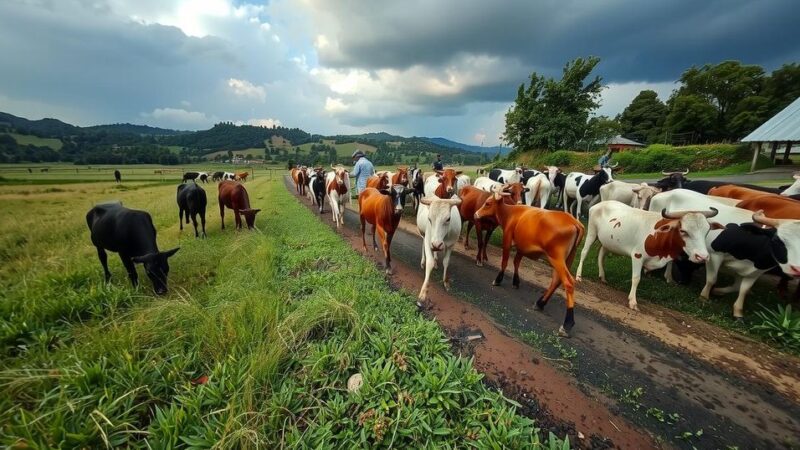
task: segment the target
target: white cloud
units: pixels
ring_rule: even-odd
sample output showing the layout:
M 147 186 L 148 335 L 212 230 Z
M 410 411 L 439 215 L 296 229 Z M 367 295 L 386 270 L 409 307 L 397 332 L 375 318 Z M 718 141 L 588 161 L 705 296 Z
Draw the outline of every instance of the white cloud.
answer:
M 473 142 L 480 144 L 484 143 L 486 138 L 486 133 L 481 130 L 481 132 L 476 133 L 473 137 Z
M 264 127 L 271 128 L 275 126 L 281 126 L 282 124 L 280 120 L 269 118 L 264 119 L 249 119 L 246 124 L 254 126 L 259 126 Z
M 280 37 L 277 35 L 273 34 L 272 37 L 273 41 L 277 42 L 275 43 L 280 43 Z
M 164 107 L 166 108 L 157 108 L 149 113 L 141 113 L 143 119 L 151 119 L 150 122 L 162 127 L 178 129 L 196 129 L 207 128 L 215 122 L 217 118 L 207 116 L 205 113 L 177 108 Z
M 349 105 L 345 104 L 340 98 L 335 98 L 327 97 L 325 103 L 325 110 L 330 113 L 334 114 L 345 111 L 349 110 Z
M 270 23 L 266 23 L 266 22 L 260 24 L 260 29 L 263 31 L 267 32 L 271 30 L 271 27 Z
M 679 86 L 671 82 L 654 83 L 648 82 L 630 82 L 628 83 L 610 83 L 603 91 L 601 95 L 601 105 L 596 112 L 597 115 L 605 115 L 613 118 L 624 110 L 637 95 L 643 90 L 652 90 L 657 93 L 661 101 L 666 102 L 672 91 Z
M 246 80 L 242 80 L 231 78 L 227 80 L 227 84 L 234 94 L 238 96 L 257 100 L 263 103 L 266 99 L 266 89 L 262 86 L 257 86 Z

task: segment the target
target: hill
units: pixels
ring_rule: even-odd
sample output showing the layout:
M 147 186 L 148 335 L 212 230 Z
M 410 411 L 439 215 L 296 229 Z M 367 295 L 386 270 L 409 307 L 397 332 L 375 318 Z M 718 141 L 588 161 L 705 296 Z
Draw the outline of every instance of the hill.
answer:
M 116 124 L 99 125 L 81 128 L 83 131 L 90 132 L 124 133 L 130 133 L 145 136 L 168 136 L 192 133 L 189 131 L 183 131 L 153 127 L 145 125 L 139 125 L 127 123 L 120 123 Z
M 41 137 L 59 137 L 71 135 L 79 132 L 80 128 L 53 118 L 46 118 L 38 120 L 31 120 L 15 116 L 11 114 L 0 112 L 0 128 L 11 128 L 17 131 L 21 134 L 32 134 Z
M 238 125 L 228 122 L 215 124 L 212 129 L 170 136 L 165 136 L 158 141 L 166 145 L 173 145 L 194 149 L 197 156 L 221 150 L 238 150 L 250 148 L 265 148 L 265 142 L 273 136 L 280 136 L 288 140 L 294 145 L 299 145 L 310 141 L 312 135 L 298 128 L 274 127 L 270 128 L 247 125 Z
M 487 147 L 465 144 L 440 137 L 430 138 L 426 137 L 419 138 L 435 144 L 445 147 L 460 149 L 476 153 L 484 153 L 494 155 L 499 152 L 502 155 L 508 154 L 511 150 L 510 148 L 498 146 Z

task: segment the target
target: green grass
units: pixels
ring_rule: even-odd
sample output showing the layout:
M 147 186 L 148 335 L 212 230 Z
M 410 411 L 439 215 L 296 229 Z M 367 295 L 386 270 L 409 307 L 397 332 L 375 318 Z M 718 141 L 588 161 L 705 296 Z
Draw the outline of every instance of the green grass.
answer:
M 437 324 L 418 315 L 411 296 L 392 289 L 374 265 L 362 258 L 285 191 L 281 180 L 258 179 L 247 184 L 254 207 L 261 208 L 257 232 L 220 231 L 214 196 L 210 196 L 208 240 L 195 240 L 191 231 L 178 232 L 174 203 L 174 186 L 97 183 L 56 186 L 0 186 L 2 206 L 0 246 L 0 352 L 0 444 L 7 446 L 27 447 L 248 448 L 366 448 L 394 446 L 400 448 L 480 447 L 485 448 L 544 448 L 531 420 L 516 415 L 513 404 L 486 388 L 469 360 L 455 357 Z M 84 212 L 95 202 L 113 199 L 152 212 L 162 250 L 180 245 L 182 249 L 170 260 L 169 296 L 151 297 L 147 278 L 139 290 L 130 288 L 118 258 L 110 254 L 112 282 L 106 286 L 84 222 Z M 353 373 L 362 373 L 364 384 L 356 394 L 346 391 L 346 382 Z
M 232 154 L 244 157 L 249 154 L 253 156 L 254 158 L 263 159 L 265 154 L 265 148 L 249 148 L 241 150 L 233 150 Z M 205 159 L 212 160 L 219 155 L 227 157 L 228 151 L 226 150 L 222 150 L 211 153 L 204 155 Z
M 49 147 L 56 151 L 61 149 L 63 144 L 60 139 L 54 138 L 41 138 L 36 136 L 30 135 L 23 135 L 15 133 L 2 133 L 11 135 L 20 145 L 32 145 L 42 147 Z

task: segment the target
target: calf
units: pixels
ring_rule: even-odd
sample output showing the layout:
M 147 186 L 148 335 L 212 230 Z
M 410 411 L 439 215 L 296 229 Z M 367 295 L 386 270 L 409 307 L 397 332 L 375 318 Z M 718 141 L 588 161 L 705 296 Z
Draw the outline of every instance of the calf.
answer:
M 511 170 L 503 169 L 493 169 L 489 171 L 489 178 L 502 184 L 509 183 L 514 183 L 522 181 L 522 176 L 523 170 L 521 167 L 517 167 Z
M 199 176 L 199 172 L 185 172 L 182 177 L 182 183 L 184 183 L 190 180 L 196 182 L 197 177 Z
M 574 280 L 568 269 L 574 259 L 578 245 L 584 233 L 584 227 L 580 222 L 566 213 L 519 205 L 506 205 L 501 198 L 511 194 L 495 192 L 475 214 L 475 219 L 480 220 L 491 216 L 503 228 L 503 252 L 501 269 L 493 283 L 498 286 L 502 281 L 508 262 L 511 246 L 515 245 L 517 250 L 514 260 L 514 269 L 513 286 L 518 288 L 520 283 L 518 271 L 522 258 L 527 257 L 535 260 L 544 255 L 553 268 L 552 280 L 548 288 L 536 302 L 537 309 L 542 310 L 556 289 L 563 283 L 566 296 L 566 312 L 565 319 L 559 330 L 559 335 L 566 336 L 574 324 Z
M 331 166 L 333 170 L 326 175 L 326 185 L 325 190 L 327 194 L 332 211 L 333 220 L 337 228 L 344 224 L 344 203 L 345 199 L 350 203 L 350 193 L 349 173 L 341 166 Z
M 409 187 L 409 176 L 407 167 L 398 167 L 396 173 L 390 173 L 390 179 L 391 185 L 399 184 L 405 187 Z
M 309 188 L 314 204 L 318 205 L 320 214 L 324 213 L 324 199 L 326 194 L 325 185 L 326 175 L 322 167 L 314 168 L 314 171 L 310 178 L 309 184 Z
M 180 230 L 183 230 L 183 219 L 185 214 L 186 225 L 191 219 L 195 230 L 195 236 L 199 237 L 197 226 L 197 216 L 199 213 L 201 221 L 203 238 L 207 237 L 205 229 L 206 220 L 205 216 L 207 204 L 207 198 L 206 193 L 201 187 L 196 184 L 180 184 L 177 188 L 177 201 L 179 209 L 179 218 Z
M 365 237 L 366 223 L 371 223 L 373 247 L 376 252 L 378 248 L 375 238 L 376 234 L 380 237 L 385 259 L 385 269 L 387 274 L 392 274 L 390 246 L 393 236 L 398 226 L 403 211 L 403 207 L 405 187 L 397 185 L 387 190 L 380 191 L 373 188 L 367 188 L 359 194 L 358 200 L 361 226 L 362 242 L 365 250 L 367 249 Z
M 414 167 L 410 172 L 410 181 L 409 179 L 412 195 L 412 199 L 413 205 L 415 212 L 418 211 L 421 199 L 424 195 L 424 189 L 425 183 L 423 178 L 423 174 L 421 169 Z
M 441 198 L 451 198 L 456 192 L 457 182 L 457 178 L 462 172 L 449 168 L 442 170 L 438 170 L 435 172 L 435 176 L 431 176 L 425 180 L 424 189 L 425 197 L 435 196 Z
M 111 274 L 108 268 L 106 250 L 118 253 L 133 286 L 138 287 L 138 276 L 135 265 L 137 263 L 143 264 L 147 275 L 150 279 L 156 294 L 161 295 L 167 293 L 167 277 L 169 270 L 168 259 L 180 249 L 176 248 L 161 253 L 157 246 L 156 231 L 149 213 L 123 207 L 121 203 L 110 203 L 95 206 L 86 215 L 87 224 L 90 231 L 92 244 L 96 247 L 99 259 L 103 268 L 106 282 L 110 280 Z
M 224 175 L 224 172 L 220 171 L 217 171 L 213 173 L 212 177 L 212 181 L 217 182 L 222 180 Z
M 738 292 L 737 298 L 733 306 L 733 316 L 740 320 L 743 316 L 744 300 L 757 279 L 766 272 L 773 271 L 794 278 L 800 277 L 800 221 L 796 220 L 766 218 L 762 212 L 757 212 L 752 217 L 753 222 L 774 228 L 764 229 L 750 223 L 740 224 L 729 224 L 724 227 L 718 225 L 708 234 L 707 242 L 711 252 L 706 265 L 706 283 L 701 293 L 701 297 L 708 299 L 711 293 L 718 294 Z M 723 267 L 729 269 L 738 277 L 731 286 L 712 289 L 717 280 L 718 271 Z
M 575 216 L 579 218 L 582 216 L 582 202 L 587 201 L 591 207 L 598 199 L 600 187 L 613 180 L 612 175 L 612 167 L 603 167 L 594 175 L 588 175 L 578 172 L 573 172 L 567 175 L 563 192 L 563 206 L 565 212 L 569 212 L 570 206 L 570 199 L 575 199 L 576 209 Z
M 300 196 L 305 196 L 305 192 L 307 183 L 306 174 L 305 170 L 298 168 L 293 168 L 291 172 L 292 177 L 296 187 L 296 191 Z
M 232 209 L 234 214 L 236 229 L 242 229 L 242 225 L 240 215 L 244 215 L 248 229 L 255 229 L 255 216 L 261 209 L 252 209 L 249 202 L 249 196 L 244 186 L 240 183 L 236 181 L 224 180 L 218 184 L 218 197 L 222 228 L 224 231 L 224 213 L 225 207 Z
M 249 175 L 249 172 L 239 172 L 235 174 L 234 180 L 243 182 L 247 182 L 246 181 Z
M 425 271 L 425 278 L 418 296 L 419 304 L 427 299 L 428 291 L 428 285 L 431 273 L 437 260 L 438 253 L 443 252 L 443 283 L 446 290 L 450 290 L 450 281 L 448 271 L 449 261 L 453 248 L 459 237 L 462 223 L 458 207 L 462 202 L 461 198 L 447 199 L 441 199 L 434 197 L 427 197 L 422 199 L 422 204 L 417 213 L 417 225 L 419 233 L 423 236 L 421 266 Z
M 121 174 L 119 170 L 114 170 L 115 182 L 117 183 L 121 183 Z
M 677 211 L 672 213 L 663 210 L 659 213 L 635 209 L 617 201 L 606 201 L 590 207 L 587 237 L 581 255 L 575 278 L 581 280 L 583 263 L 593 243 L 598 239 L 601 245 L 598 255 L 598 269 L 600 279 L 605 283 L 604 258 L 608 252 L 631 257 L 632 265 L 632 277 L 629 295 L 629 309 L 638 310 L 636 294 L 643 267 L 646 271 L 660 269 L 684 252 L 689 255 L 692 262 L 705 262 L 709 255 L 705 239 L 710 229 L 710 225 L 707 219 L 716 215 L 718 211 L 712 208 L 710 212 Z
M 465 249 L 469 249 L 469 235 L 473 226 L 475 227 L 478 245 L 476 260 L 477 266 L 483 266 L 483 262 L 488 260 L 486 249 L 489 241 L 493 232 L 498 225 L 494 217 L 485 217 L 479 220 L 475 218 L 475 214 L 493 194 L 473 186 L 467 186 L 459 190 L 458 195 L 462 200 L 459 206 L 459 211 L 462 223 L 467 223 L 464 245 Z M 508 196 L 502 196 L 503 201 L 507 204 L 517 204 L 518 200 L 514 198 L 514 193 Z

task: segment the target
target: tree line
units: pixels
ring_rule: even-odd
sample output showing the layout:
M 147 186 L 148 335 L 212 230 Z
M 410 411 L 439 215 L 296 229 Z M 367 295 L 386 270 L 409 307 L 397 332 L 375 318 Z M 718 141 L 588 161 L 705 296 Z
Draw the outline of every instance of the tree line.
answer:
M 800 64 L 785 64 L 769 74 L 760 66 L 743 64 L 737 61 L 727 61 L 688 68 L 677 81 L 679 85 L 664 103 L 653 90 L 642 90 L 616 118 L 591 115 L 600 105 L 600 96 L 603 86 L 601 76 L 589 77 L 600 60 L 594 57 L 576 59 L 565 65 L 561 79 L 547 78 L 534 72 L 518 89 L 514 104 L 506 114 L 504 140 L 515 148 L 515 153 L 528 150 L 590 149 L 618 134 L 646 144 L 656 143 L 681 144 L 738 141 L 800 96 Z

